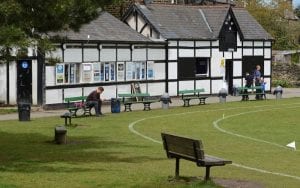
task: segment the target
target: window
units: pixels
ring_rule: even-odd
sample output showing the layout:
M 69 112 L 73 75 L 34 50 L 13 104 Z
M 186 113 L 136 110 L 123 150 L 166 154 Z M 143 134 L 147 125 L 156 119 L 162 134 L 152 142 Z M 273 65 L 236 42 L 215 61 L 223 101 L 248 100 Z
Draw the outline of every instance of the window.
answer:
M 145 79 L 146 71 L 146 62 L 126 62 L 126 80 L 143 80 Z
M 75 84 L 80 82 L 80 63 L 73 63 L 71 64 L 57 64 L 56 67 L 56 84 Z
M 208 74 L 208 67 L 209 61 L 208 63 L 209 59 L 207 58 L 197 58 L 195 63 L 196 65 L 196 76 L 207 76 Z
M 208 58 L 179 58 L 178 61 L 178 78 L 181 79 L 193 79 L 196 77 L 205 77 L 209 76 L 209 65 L 210 59 Z

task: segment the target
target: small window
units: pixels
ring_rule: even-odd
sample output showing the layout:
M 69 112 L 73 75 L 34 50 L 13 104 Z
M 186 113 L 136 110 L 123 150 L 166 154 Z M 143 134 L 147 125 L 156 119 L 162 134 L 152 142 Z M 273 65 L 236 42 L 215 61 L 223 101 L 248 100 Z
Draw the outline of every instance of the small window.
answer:
M 207 76 L 208 74 L 208 59 L 206 58 L 197 58 L 195 64 L 196 62 L 196 77 L 201 76 Z

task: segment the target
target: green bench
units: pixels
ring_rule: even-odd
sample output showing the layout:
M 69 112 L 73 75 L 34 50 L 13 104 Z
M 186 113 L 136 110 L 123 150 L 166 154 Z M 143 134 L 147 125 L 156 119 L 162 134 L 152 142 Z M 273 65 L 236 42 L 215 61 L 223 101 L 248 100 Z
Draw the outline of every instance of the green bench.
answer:
M 159 99 L 155 99 L 151 98 L 149 93 L 138 93 L 134 94 L 128 93 L 124 93 L 122 94 L 118 94 L 118 97 L 122 98 L 122 103 L 124 104 L 125 110 L 124 110 L 125 112 L 130 111 L 132 111 L 131 106 L 133 104 L 139 103 L 143 103 L 144 107 L 144 110 L 151 110 L 150 105 L 155 102 L 159 102 Z
M 243 102 L 245 98 L 244 97 L 244 96 L 253 95 L 261 95 L 262 97 L 262 99 L 266 99 L 266 97 L 265 93 L 263 89 L 263 86 L 252 86 L 250 87 L 239 87 L 237 88 L 238 96 L 242 96 L 242 100 Z M 260 90 L 260 92 L 256 92 L 256 90 Z M 246 90 L 249 92 L 245 93 L 245 91 Z M 246 100 L 248 100 L 247 98 Z
M 206 181 L 210 179 L 210 168 L 214 166 L 223 166 L 227 164 L 231 164 L 233 162 L 231 161 L 211 156 L 205 155 L 202 143 L 202 141 L 178 136 L 164 133 L 161 133 L 162 138 L 163 142 L 163 146 L 166 152 L 168 158 L 176 158 L 175 175 L 176 179 L 180 178 L 179 177 L 179 163 L 180 159 L 184 159 L 190 161 L 195 162 L 197 166 L 201 167 L 205 167 L 206 169 L 205 179 Z
M 184 107 L 186 107 L 190 106 L 189 102 L 191 101 L 189 100 L 195 99 L 199 99 L 199 105 L 201 104 L 205 104 L 206 97 L 207 98 L 209 97 L 200 95 L 200 93 L 206 91 L 203 88 L 202 89 L 188 90 L 181 90 L 179 91 L 179 95 L 181 95 L 181 98 L 184 102 Z
M 91 109 L 86 103 L 87 96 L 78 96 L 76 97 L 69 97 L 64 99 L 64 100 L 67 104 L 67 108 L 71 115 L 77 117 L 75 116 L 82 115 L 92 115 L 91 110 Z

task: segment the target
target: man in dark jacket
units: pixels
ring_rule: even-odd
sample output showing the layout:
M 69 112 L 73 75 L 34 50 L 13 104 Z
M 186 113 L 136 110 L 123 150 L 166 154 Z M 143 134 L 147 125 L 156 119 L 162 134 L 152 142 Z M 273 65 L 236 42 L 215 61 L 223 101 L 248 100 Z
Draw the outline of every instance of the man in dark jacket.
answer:
M 91 92 L 88 96 L 86 102 L 87 100 L 87 104 L 90 108 L 94 107 L 95 108 L 96 116 L 103 115 L 101 111 L 102 99 L 101 100 L 100 95 L 103 93 L 104 89 L 104 88 L 100 86 L 101 87 L 99 87 L 95 90 Z
M 247 72 L 246 73 L 246 78 L 245 76 L 246 85 L 244 85 L 248 88 L 252 88 L 251 87 L 253 83 L 253 76 L 251 75 Z M 249 100 L 249 96 L 247 95 L 243 95 L 243 99 L 241 100 Z M 248 94 L 248 89 L 245 89 L 244 92 L 244 94 Z

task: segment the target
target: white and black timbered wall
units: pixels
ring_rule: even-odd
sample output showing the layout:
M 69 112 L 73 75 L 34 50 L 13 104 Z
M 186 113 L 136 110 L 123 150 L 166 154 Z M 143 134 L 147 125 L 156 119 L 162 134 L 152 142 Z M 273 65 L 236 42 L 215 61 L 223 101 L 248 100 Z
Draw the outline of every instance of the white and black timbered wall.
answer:
M 44 104 L 53 104 L 62 103 L 65 97 L 87 95 L 98 86 L 104 86 L 105 90 L 103 97 L 107 99 L 114 98 L 120 93 L 126 93 L 131 92 L 131 83 L 139 81 L 142 92 L 148 92 L 152 95 L 161 95 L 165 91 L 166 83 L 165 85 L 166 76 L 165 72 L 166 68 L 165 60 L 166 56 L 164 43 L 156 44 L 152 43 L 148 44 L 125 44 L 106 43 L 96 44 L 68 43 L 58 46 L 56 51 L 52 53 L 52 57 L 59 58 L 63 61 L 53 66 L 46 65 L 45 99 Z

